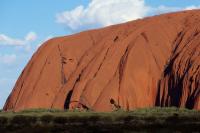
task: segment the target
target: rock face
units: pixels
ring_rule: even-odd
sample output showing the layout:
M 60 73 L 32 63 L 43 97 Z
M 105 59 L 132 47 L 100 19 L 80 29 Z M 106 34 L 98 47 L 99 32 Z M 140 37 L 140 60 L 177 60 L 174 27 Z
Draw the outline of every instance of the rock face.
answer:
M 200 109 L 200 16 L 200 10 L 193 10 L 156 16 L 95 30 L 88 31 L 69 36 L 55 38 L 50 40 L 43 44 L 33 56 L 23 71 L 17 82 L 4 107 L 4 110 L 19 110 L 31 108 L 53 108 L 66 109 L 81 108 L 91 109 L 95 111 L 113 111 L 113 105 L 127 110 L 131 110 L 136 108 L 160 106 L 171 106 L 184 107 L 192 109 Z

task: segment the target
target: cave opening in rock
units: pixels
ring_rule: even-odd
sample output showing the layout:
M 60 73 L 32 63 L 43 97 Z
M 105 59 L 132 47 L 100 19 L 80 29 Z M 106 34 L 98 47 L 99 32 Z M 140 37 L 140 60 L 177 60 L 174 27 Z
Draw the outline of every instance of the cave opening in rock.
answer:
M 122 107 L 121 106 L 117 104 L 113 98 L 110 99 L 110 103 L 113 107 L 113 110 L 118 110 Z
M 73 91 L 74 90 L 72 90 L 68 92 L 64 105 L 64 109 L 69 109 L 69 106 L 71 98 Z

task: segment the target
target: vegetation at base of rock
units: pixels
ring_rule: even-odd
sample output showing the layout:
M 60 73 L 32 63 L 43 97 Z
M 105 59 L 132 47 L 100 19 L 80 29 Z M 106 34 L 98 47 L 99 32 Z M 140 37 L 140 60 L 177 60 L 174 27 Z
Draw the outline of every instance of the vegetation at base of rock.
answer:
M 18 112 L 0 112 L 0 131 L 12 133 L 17 132 L 25 132 L 29 131 L 30 133 L 41 132 L 53 132 L 66 132 L 64 131 L 73 132 L 94 132 L 98 128 L 99 132 L 104 131 L 113 131 L 117 132 L 130 131 L 141 131 L 154 132 L 158 130 L 170 132 L 171 131 L 200 131 L 200 111 L 171 107 L 173 108 L 152 108 L 138 109 L 131 111 L 126 111 L 120 110 L 107 113 L 101 112 L 93 112 L 91 111 L 85 112 L 65 110 L 64 111 L 55 109 L 33 109 L 25 110 Z

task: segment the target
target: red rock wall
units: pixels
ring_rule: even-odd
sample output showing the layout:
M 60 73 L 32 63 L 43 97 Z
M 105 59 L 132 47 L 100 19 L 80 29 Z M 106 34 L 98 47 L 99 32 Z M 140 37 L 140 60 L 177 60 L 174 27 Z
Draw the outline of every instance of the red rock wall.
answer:
M 185 107 L 191 109 L 195 108 L 196 109 L 200 109 L 199 103 L 200 101 L 199 97 L 200 91 L 200 30 L 199 21 L 197 20 L 193 21 L 192 17 L 186 21 L 187 24 L 185 28 L 180 32 L 179 33 L 174 43 L 175 43 L 174 47 L 168 62 L 165 69 L 159 85 L 159 92 L 157 96 L 157 105 L 162 106 L 172 106 Z
M 200 10 L 183 12 L 168 14 L 143 19 L 95 30 L 88 31 L 73 35 L 64 37 L 55 38 L 48 41 L 39 48 L 23 71 L 17 82 L 4 107 L 4 110 L 19 110 L 31 108 L 57 108 L 61 109 L 68 108 L 88 108 L 97 111 L 113 111 L 113 106 L 110 101 L 111 99 L 122 108 L 128 110 L 145 107 L 164 106 L 174 106 L 200 109 L 199 95 L 200 87 L 199 83 L 200 79 L 200 73 L 199 69 L 200 63 L 200 36 L 199 32 L 200 26 Z

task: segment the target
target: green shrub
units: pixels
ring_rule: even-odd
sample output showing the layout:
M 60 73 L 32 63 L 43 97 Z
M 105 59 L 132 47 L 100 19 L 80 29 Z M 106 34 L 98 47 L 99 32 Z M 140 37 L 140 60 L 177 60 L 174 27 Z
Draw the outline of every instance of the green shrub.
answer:
M 127 116 L 122 118 L 124 122 L 125 123 L 129 123 L 136 118 L 133 116 Z
M 44 115 L 40 117 L 40 121 L 44 123 L 51 123 L 52 122 L 54 117 L 51 115 Z
M 88 119 L 88 121 L 92 122 L 96 122 L 100 120 L 100 116 L 90 116 Z
M 48 112 L 54 113 L 57 112 L 65 112 L 63 110 L 55 109 L 47 109 L 40 108 L 36 109 L 29 109 L 20 111 L 19 113 L 42 113 L 45 112 L 43 113 Z
M 68 118 L 69 117 L 60 116 L 58 116 L 54 118 L 53 122 L 59 124 L 63 124 L 69 122 L 70 122 Z
M 0 116 L 0 125 L 5 125 L 7 122 L 8 120 L 9 119 L 3 116 Z
M 72 116 L 68 118 L 68 122 L 77 123 L 83 123 L 89 121 L 89 120 L 88 116 L 74 116 L 76 115 Z
M 33 116 L 18 115 L 17 115 L 13 117 L 10 122 L 12 124 L 20 125 L 24 125 L 36 123 L 37 119 L 37 117 Z
M 200 111 L 173 107 L 167 108 L 155 107 L 157 108 L 150 108 L 138 109 L 130 111 L 119 110 L 107 113 L 103 112 L 80 112 L 80 110 L 76 110 L 70 111 L 68 110 L 64 111 L 53 109 L 36 109 L 26 110 L 19 112 L 4 112 L 0 113 L 0 133 L 6 132 L 3 129 L 7 130 L 8 126 L 12 131 L 18 132 L 18 129 L 22 129 L 23 132 L 54 132 L 76 132 L 76 130 L 80 132 L 87 132 L 86 129 L 92 129 L 92 133 L 96 131 L 96 128 L 100 128 L 104 131 L 107 131 L 107 129 L 112 129 L 112 132 L 121 132 L 119 129 L 125 128 L 129 130 L 140 129 L 138 130 L 145 128 L 149 129 L 153 128 L 157 130 L 161 127 L 165 127 L 169 129 L 176 126 L 182 130 L 183 128 L 187 129 L 191 129 L 197 132 L 199 128 L 200 116 Z M 113 131 L 114 128 L 117 131 Z M 191 126 L 191 128 L 187 127 Z

